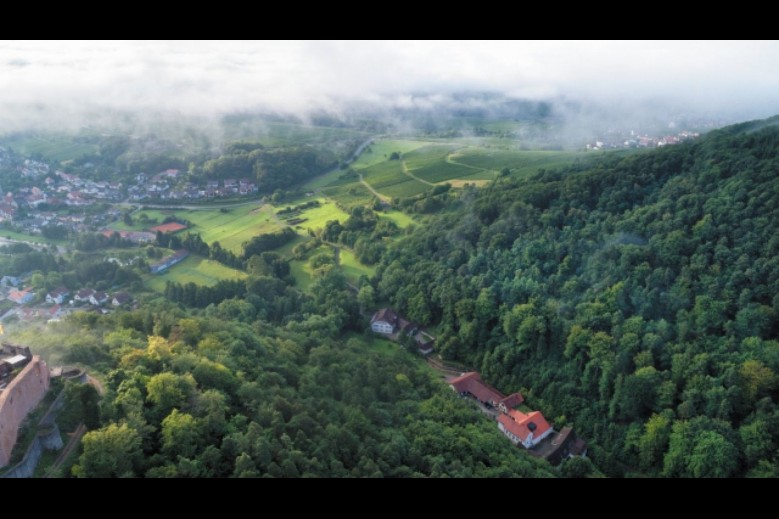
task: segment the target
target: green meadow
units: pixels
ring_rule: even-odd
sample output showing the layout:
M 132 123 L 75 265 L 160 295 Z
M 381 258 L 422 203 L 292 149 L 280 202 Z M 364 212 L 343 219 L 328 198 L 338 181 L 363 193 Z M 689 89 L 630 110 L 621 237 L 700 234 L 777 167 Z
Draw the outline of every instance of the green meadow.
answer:
M 242 244 L 255 236 L 262 234 L 279 230 L 282 226 L 275 217 L 274 209 L 268 205 L 250 204 L 227 209 L 206 208 L 200 209 L 146 209 L 140 210 L 133 214 L 134 223 L 131 227 L 120 221 L 113 223 L 111 227 L 118 230 L 144 230 L 159 224 L 167 217 L 173 216 L 187 220 L 193 225 L 186 231 L 199 233 L 205 242 L 211 244 L 218 241 L 222 248 L 231 250 L 236 253 L 240 253 Z M 150 220 L 158 223 L 146 223 L 140 218 L 143 213 Z
M 351 165 L 354 169 L 361 169 L 383 162 L 387 161 L 390 156 L 393 152 L 398 152 L 404 155 L 430 143 L 424 141 L 408 140 L 399 140 L 387 139 L 385 140 L 377 140 L 372 145 L 365 149 L 358 159 L 354 161 Z
M 343 223 L 349 216 L 346 212 L 336 205 L 335 201 L 324 198 L 310 198 L 306 199 L 301 199 L 282 207 L 278 207 L 275 211 L 317 199 L 320 203 L 319 206 L 303 210 L 289 219 L 301 219 L 305 221 L 298 224 L 292 225 L 296 230 L 306 232 L 324 228 L 327 222 L 333 220 L 337 220 Z
M 167 281 L 175 282 L 183 284 L 191 282 L 203 286 L 212 286 L 221 280 L 246 278 L 247 274 L 241 271 L 227 267 L 218 262 L 193 255 L 191 255 L 180 263 L 173 266 L 165 273 L 153 275 L 149 274 L 145 284 L 149 288 L 158 292 L 163 292 Z

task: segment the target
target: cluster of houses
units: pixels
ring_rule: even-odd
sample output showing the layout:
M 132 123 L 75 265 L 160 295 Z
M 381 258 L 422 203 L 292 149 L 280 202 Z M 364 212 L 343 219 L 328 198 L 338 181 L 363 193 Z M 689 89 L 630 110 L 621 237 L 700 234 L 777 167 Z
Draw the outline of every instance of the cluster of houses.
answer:
M 131 200 L 136 201 L 153 199 L 162 200 L 196 200 L 239 195 L 249 195 L 258 192 L 256 183 L 248 179 L 226 179 L 221 182 L 216 180 L 208 181 L 204 184 L 197 184 L 184 180 L 185 175 L 176 169 L 169 169 L 150 177 L 143 173 L 136 176 L 136 185 L 128 187 L 128 195 Z
M 131 303 L 133 299 L 128 293 L 122 292 L 111 294 L 89 288 L 83 289 L 73 294 L 65 287 L 60 287 L 47 293 L 45 297 L 45 304 L 32 305 L 36 299 L 36 293 L 30 288 L 21 288 L 22 279 L 11 276 L 3 276 L 0 280 L 0 301 L 7 301 L 13 304 L 5 308 L 0 319 L 16 316 L 22 321 L 30 321 L 38 319 L 50 320 L 59 318 L 69 312 L 71 307 L 79 307 L 98 310 L 112 307 L 116 308 L 125 306 Z
M 33 234 L 41 234 L 44 228 L 50 226 L 63 227 L 73 234 L 97 230 L 120 217 L 122 213 L 117 209 L 88 217 L 82 214 L 58 214 L 51 209 L 89 207 L 98 202 L 116 203 L 128 198 L 133 201 L 150 200 L 178 200 L 187 201 L 239 195 L 250 195 L 258 191 L 256 183 L 248 179 L 211 181 L 198 185 L 186 181 L 186 176 L 176 169 L 169 169 L 152 176 L 142 173 L 136 176 L 136 184 L 128 186 L 118 182 L 88 180 L 59 170 L 51 171 L 49 164 L 31 159 L 20 160 L 12 163 L 7 152 L 1 149 L 0 164 L 15 171 L 26 180 L 25 185 L 12 192 L 0 192 L 0 223 L 7 222 L 13 230 Z M 151 241 L 147 235 L 132 234 L 127 238 L 137 243 L 144 243 Z
M 532 454 L 546 459 L 555 464 L 571 456 L 586 455 L 586 443 L 575 435 L 571 427 L 565 427 L 559 432 L 555 431 L 540 411 L 523 411 L 516 409 L 524 402 L 524 398 L 519 392 L 506 396 L 482 380 L 478 372 L 467 372 L 448 381 L 453 390 L 462 396 L 473 398 L 486 408 L 494 411 L 498 429 L 515 445 L 521 445 Z
M 399 341 L 405 336 L 413 338 L 419 353 L 426 356 L 434 351 L 435 338 L 427 332 L 419 325 L 405 319 L 400 316 L 390 308 L 383 308 L 376 312 L 371 319 L 371 329 L 374 333 L 378 333 L 388 337 L 392 340 Z
M 46 226 L 62 226 L 74 232 L 81 232 L 89 230 L 84 215 L 60 215 L 48 209 L 62 206 L 75 207 L 84 207 L 92 205 L 97 201 L 114 202 L 122 200 L 122 184 L 114 182 L 83 180 L 78 176 L 59 171 L 49 174 L 47 164 L 27 159 L 17 167 L 20 174 L 33 184 L 0 195 L 0 222 L 11 222 L 22 231 L 37 234 Z M 118 210 L 91 218 L 91 225 L 104 223 L 116 218 L 120 214 Z
M 98 307 L 108 305 L 115 307 L 120 307 L 128 304 L 132 301 L 132 297 L 128 293 L 122 292 L 118 292 L 112 295 L 102 291 L 97 291 L 90 288 L 86 288 L 75 293 L 72 300 L 74 304 L 87 304 Z M 71 294 L 66 289 L 62 288 L 47 295 L 47 303 L 52 295 L 56 298 L 63 300 Z

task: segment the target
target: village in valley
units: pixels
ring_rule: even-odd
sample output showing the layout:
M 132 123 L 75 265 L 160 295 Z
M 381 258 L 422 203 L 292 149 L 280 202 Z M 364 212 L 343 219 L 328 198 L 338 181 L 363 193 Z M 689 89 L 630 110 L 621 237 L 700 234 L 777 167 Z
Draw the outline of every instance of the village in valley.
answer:
M 207 181 L 199 184 L 188 181 L 186 173 L 172 168 L 153 174 L 140 173 L 134 177 L 135 183 L 101 180 L 92 180 L 53 168 L 46 162 L 16 156 L 0 146 L 0 167 L 18 173 L 19 185 L 12 190 L 0 184 L 0 233 L 3 229 L 56 238 L 83 232 L 98 231 L 121 216 L 121 211 L 114 205 L 122 202 L 131 203 L 147 203 L 198 202 L 221 198 L 248 197 L 258 192 L 256 183 L 248 179 L 230 179 Z M 141 243 L 149 240 L 147 235 L 130 235 L 128 239 Z M 109 209 L 99 212 L 92 211 L 100 204 Z

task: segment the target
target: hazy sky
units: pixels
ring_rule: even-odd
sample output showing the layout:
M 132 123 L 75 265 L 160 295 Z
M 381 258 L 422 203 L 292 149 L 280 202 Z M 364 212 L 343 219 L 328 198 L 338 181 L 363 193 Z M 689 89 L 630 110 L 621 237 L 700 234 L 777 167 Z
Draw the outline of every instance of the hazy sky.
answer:
M 779 113 L 779 42 L 298 42 L 32 42 L 0 41 L 0 126 L 18 124 L 25 120 L 44 120 L 53 110 L 61 117 L 79 117 L 82 113 L 113 109 L 168 110 L 201 115 L 256 108 L 299 111 L 319 107 L 336 109 L 351 100 L 409 103 L 411 91 L 442 95 L 472 89 L 496 91 L 519 97 L 541 98 L 562 96 L 568 99 L 625 102 L 655 99 L 676 101 L 697 109 L 762 116 Z

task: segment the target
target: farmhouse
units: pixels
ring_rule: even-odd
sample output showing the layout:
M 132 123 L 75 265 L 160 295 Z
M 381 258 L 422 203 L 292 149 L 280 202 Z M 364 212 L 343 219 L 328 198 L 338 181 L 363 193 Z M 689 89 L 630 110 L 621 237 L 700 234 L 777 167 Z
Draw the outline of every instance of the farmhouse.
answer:
M 533 455 L 544 458 L 555 464 L 559 463 L 567 457 L 586 454 L 586 443 L 577 437 L 570 427 L 563 428 L 560 433 L 556 432 L 547 421 L 541 412 L 537 411 L 522 412 L 514 408 L 525 402 L 520 392 L 506 396 L 482 380 L 478 372 L 468 372 L 449 380 L 450 385 L 459 395 L 472 397 L 489 409 L 496 409 L 498 412 L 495 418 L 499 429 L 511 442 L 530 450 Z
M 497 407 L 506 397 L 497 390 L 484 382 L 481 378 L 479 372 L 468 372 L 449 381 L 449 383 L 456 392 L 462 396 L 472 396 L 485 406 L 492 407 Z
M 392 336 L 398 326 L 399 318 L 397 314 L 390 308 L 384 308 L 375 313 L 371 321 L 371 328 L 374 332 Z
M 520 443 L 526 448 L 531 448 L 536 446 L 553 432 L 552 428 L 540 412 L 536 411 L 526 414 L 510 408 L 507 413 L 498 415 L 498 428 L 516 445 Z
M 172 255 L 165 258 L 161 261 L 157 263 L 150 265 L 149 269 L 151 274 L 157 274 L 161 273 L 165 271 L 172 266 L 180 262 L 186 258 L 189 254 L 189 252 L 183 249 L 180 249 Z
M 393 340 L 398 341 L 403 334 L 414 339 L 418 352 L 422 355 L 428 355 L 434 351 L 435 339 L 432 335 L 426 332 L 418 325 L 403 318 L 389 308 L 383 308 L 375 313 L 371 320 L 371 330 L 376 333 L 388 336 Z

